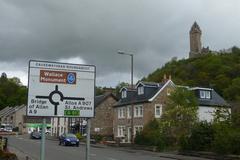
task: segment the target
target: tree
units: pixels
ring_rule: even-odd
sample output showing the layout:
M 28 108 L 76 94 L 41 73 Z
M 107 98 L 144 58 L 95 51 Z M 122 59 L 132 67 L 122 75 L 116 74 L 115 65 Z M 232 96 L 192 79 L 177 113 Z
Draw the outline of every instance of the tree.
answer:
M 27 88 L 24 86 L 22 84 L 19 79 L 20 78 L 13 78 L 9 79 L 5 76 L 1 76 L 0 81 L 0 109 L 1 109 L 7 106 L 13 106 L 25 104 L 27 103 Z
M 165 112 L 163 114 L 163 121 L 166 121 L 164 122 L 170 125 L 166 128 L 169 135 L 174 138 L 176 143 L 178 144 L 180 139 L 184 136 L 189 136 L 191 131 L 192 126 L 197 122 L 197 100 L 195 96 L 192 91 L 187 90 L 189 89 L 179 87 L 170 95 L 168 100 Z
M 115 92 L 117 93 L 115 93 L 117 96 L 118 98 L 120 96 L 120 92 L 121 88 L 129 86 L 129 84 L 124 82 L 119 83 L 116 87 Z

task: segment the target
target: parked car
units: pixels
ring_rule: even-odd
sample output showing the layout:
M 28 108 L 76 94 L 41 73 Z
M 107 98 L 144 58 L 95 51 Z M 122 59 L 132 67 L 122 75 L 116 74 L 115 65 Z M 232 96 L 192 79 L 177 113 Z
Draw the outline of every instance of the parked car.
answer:
M 32 131 L 34 132 L 31 132 L 30 137 L 32 139 L 41 139 L 41 133 L 36 131 Z
M 73 134 L 69 133 L 66 133 L 62 134 L 59 138 L 59 145 L 64 145 L 65 146 L 70 145 L 68 146 L 73 145 L 74 145 L 78 147 L 79 145 L 79 141 L 77 137 Z

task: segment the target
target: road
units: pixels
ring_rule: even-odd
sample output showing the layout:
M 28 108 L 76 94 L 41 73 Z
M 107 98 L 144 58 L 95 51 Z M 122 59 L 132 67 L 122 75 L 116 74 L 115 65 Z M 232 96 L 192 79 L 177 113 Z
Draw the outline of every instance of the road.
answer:
M 143 151 L 126 149 L 114 147 L 98 147 L 94 146 L 96 147 L 91 147 L 90 154 L 90 160 L 170 160 L 173 158 L 165 158 L 159 157 L 159 155 L 155 153 Z M 50 140 L 46 140 L 46 155 L 45 160 L 85 160 L 85 145 L 83 145 L 83 144 L 78 147 L 64 146 L 59 146 L 57 141 Z M 31 158 L 35 160 L 39 160 L 40 159 L 39 154 L 40 156 L 40 147 L 41 141 L 39 140 L 33 140 L 29 138 L 29 136 L 24 135 L 26 136 L 12 136 L 8 137 L 9 142 L 8 144 L 13 147 L 19 150 L 20 150 L 31 157 Z

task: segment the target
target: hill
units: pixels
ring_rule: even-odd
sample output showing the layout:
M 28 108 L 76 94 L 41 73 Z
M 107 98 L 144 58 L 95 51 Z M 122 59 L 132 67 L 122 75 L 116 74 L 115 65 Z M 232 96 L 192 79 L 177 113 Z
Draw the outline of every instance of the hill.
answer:
M 179 85 L 183 85 L 205 87 L 209 87 L 213 88 L 221 95 L 229 101 L 233 101 L 240 100 L 240 49 L 236 47 L 232 48 L 232 53 L 224 53 L 214 54 L 210 53 L 206 55 L 202 56 L 198 58 L 187 59 L 177 60 L 172 60 L 164 65 L 163 67 L 158 69 L 149 75 L 145 78 L 143 80 L 156 82 L 160 82 L 164 74 L 171 75 L 174 83 Z

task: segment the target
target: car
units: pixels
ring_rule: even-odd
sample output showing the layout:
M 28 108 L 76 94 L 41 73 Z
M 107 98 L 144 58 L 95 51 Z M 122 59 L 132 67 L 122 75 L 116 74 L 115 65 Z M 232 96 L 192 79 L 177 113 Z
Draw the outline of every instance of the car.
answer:
M 76 137 L 77 136 L 71 133 L 66 133 L 62 134 L 59 138 L 59 145 L 70 146 L 74 146 L 74 145 L 78 147 L 79 145 L 79 139 Z
M 41 133 L 36 131 L 32 131 L 34 132 L 31 132 L 30 137 L 32 139 L 41 139 Z

